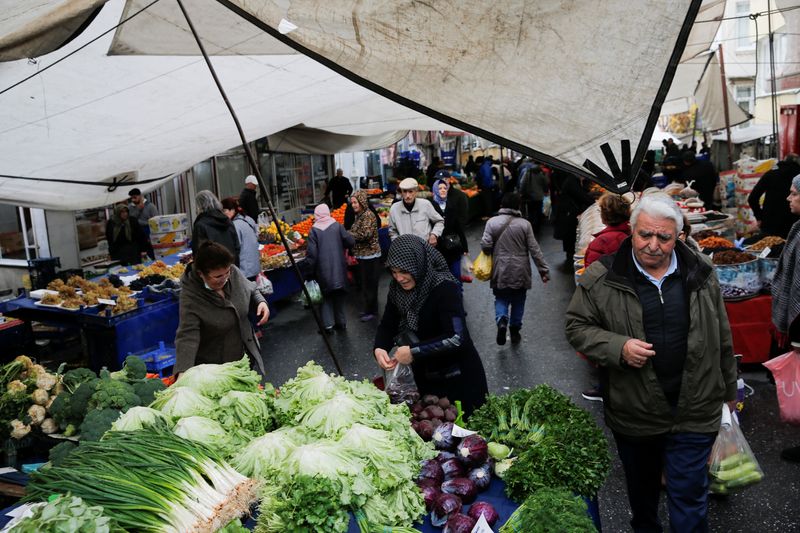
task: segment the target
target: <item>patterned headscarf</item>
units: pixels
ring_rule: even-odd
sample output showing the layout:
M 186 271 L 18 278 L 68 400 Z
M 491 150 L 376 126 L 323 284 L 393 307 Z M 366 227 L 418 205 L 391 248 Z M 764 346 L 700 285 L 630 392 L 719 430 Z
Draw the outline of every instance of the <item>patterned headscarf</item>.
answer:
M 777 268 L 771 285 L 772 301 L 772 322 L 780 333 L 787 333 L 792 324 L 800 314 L 800 268 L 797 263 L 800 259 L 800 221 L 796 221 L 790 230 L 779 260 Z
M 448 267 L 447 263 L 442 255 L 428 243 L 418 236 L 410 234 L 400 236 L 393 241 L 387 255 L 387 267 L 407 272 L 413 276 L 416 283 L 413 289 L 406 291 L 393 279 L 390 284 L 388 298 L 397 308 L 401 314 L 400 330 L 410 330 L 416 332 L 418 328 L 419 312 L 433 289 L 441 283 L 447 281 L 456 282 Z

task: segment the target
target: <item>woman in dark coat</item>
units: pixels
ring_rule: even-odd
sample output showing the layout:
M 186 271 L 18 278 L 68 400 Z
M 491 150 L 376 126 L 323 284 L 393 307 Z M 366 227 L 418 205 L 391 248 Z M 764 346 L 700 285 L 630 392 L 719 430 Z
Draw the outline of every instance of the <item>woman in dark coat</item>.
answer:
M 197 193 L 195 200 L 198 213 L 193 225 L 191 245 L 193 254 L 197 253 L 198 248 L 201 243 L 208 240 L 219 243 L 229 250 L 234 258 L 234 264 L 238 267 L 240 263 L 240 242 L 234 225 L 228 217 L 222 210 L 222 204 L 211 191 L 204 190 Z
M 261 374 L 265 375 L 259 344 L 248 316 L 252 309 L 259 318 L 258 327 L 269 319 L 269 309 L 263 296 L 233 263 L 233 256 L 225 247 L 212 241 L 205 241 L 198 245 L 193 262 L 187 268 L 181 280 L 180 317 L 175 341 L 176 351 L 175 374 L 180 373 L 196 365 L 206 363 L 217 364 L 239 360 L 244 353 L 248 354 Z
M 387 264 L 392 274 L 387 304 L 375 338 L 374 355 L 379 365 L 385 370 L 393 370 L 397 364 L 410 364 L 420 393 L 448 397 L 451 401 L 460 400 L 467 415 L 484 403 L 488 388 L 482 362 L 472 342 L 467 328 L 460 289 L 441 254 L 419 237 L 407 233 L 394 240 L 388 252 Z M 388 356 L 393 346 L 398 346 L 393 357 Z
M 468 203 L 466 195 L 461 191 L 452 187 L 449 181 L 450 171 L 440 171 L 437 175 L 437 179 L 432 188 L 433 198 L 432 203 L 434 207 L 444 218 L 444 229 L 442 235 L 438 240 L 436 247 L 444 257 L 450 268 L 451 272 L 459 283 L 461 278 L 461 256 L 469 251 L 464 231 L 468 221 Z
M 129 265 L 141 263 L 141 254 L 146 248 L 145 236 L 137 222 L 130 220 L 128 207 L 124 205 L 118 205 L 113 216 L 108 222 L 106 228 L 106 236 L 109 247 L 109 253 L 112 259 L 117 260 L 123 265 Z
M 314 212 L 315 220 L 308 238 L 307 245 L 306 269 L 318 283 L 323 294 L 322 317 L 326 333 L 331 333 L 334 328 L 341 330 L 346 330 L 346 319 L 344 307 L 348 283 L 347 278 L 347 268 L 344 252 L 345 248 L 352 248 L 355 242 L 354 238 L 337 222 L 331 217 L 329 207 L 325 204 L 321 204 L 316 207 Z

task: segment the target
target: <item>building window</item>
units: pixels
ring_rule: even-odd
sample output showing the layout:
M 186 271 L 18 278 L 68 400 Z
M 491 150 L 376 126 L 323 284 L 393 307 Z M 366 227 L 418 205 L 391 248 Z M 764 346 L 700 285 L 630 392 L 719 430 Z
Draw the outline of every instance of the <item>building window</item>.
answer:
M 753 86 L 746 86 L 738 85 L 734 87 L 734 97 L 737 104 L 746 112 L 750 114 L 754 106 L 753 99 L 754 93 Z M 750 120 L 738 126 L 741 128 L 745 128 L 749 126 Z
M 228 155 L 216 157 L 216 163 L 218 190 L 219 192 L 218 196 L 220 200 L 229 197 L 238 197 L 244 187 L 244 180 L 250 173 L 248 163 L 245 154 L 238 154 L 236 155 Z
M 737 44 L 738 48 L 752 48 L 755 42 L 754 37 L 751 32 L 751 21 L 747 16 L 751 13 L 750 0 L 737 0 L 735 4 L 735 17 L 741 17 L 736 19 L 736 30 Z
M 22 207 L 4 204 L 0 204 L 0 260 L 9 259 L 24 260 L 38 258 L 36 238 L 32 226 L 30 209 Z

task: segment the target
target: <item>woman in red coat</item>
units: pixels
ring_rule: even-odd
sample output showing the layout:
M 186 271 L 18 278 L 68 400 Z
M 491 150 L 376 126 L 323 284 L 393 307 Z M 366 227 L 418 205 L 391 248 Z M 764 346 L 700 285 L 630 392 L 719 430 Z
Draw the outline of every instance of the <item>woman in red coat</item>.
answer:
M 606 226 L 603 230 L 595 234 L 593 239 L 588 246 L 585 254 L 584 265 L 588 268 L 591 263 L 605 255 L 615 253 L 621 244 L 632 233 L 629 222 L 630 214 L 630 203 L 626 199 L 619 195 L 607 192 L 600 197 L 599 202 L 602 221 Z

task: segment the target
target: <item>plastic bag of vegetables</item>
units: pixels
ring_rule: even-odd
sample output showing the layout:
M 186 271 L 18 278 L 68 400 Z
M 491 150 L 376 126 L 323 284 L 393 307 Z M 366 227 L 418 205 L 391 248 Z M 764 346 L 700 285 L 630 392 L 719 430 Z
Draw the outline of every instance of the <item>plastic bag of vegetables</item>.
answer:
M 723 404 L 722 423 L 710 456 L 709 473 L 711 480 L 710 491 L 717 494 L 727 494 L 732 490 L 739 489 L 758 482 L 762 480 L 764 475 L 741 430 L 735 413 L 731 413 L 727 404 Z
M 319 284 L 314 280 L 310 280 L 305 282 L 305 286 L 309 296 L 311 300 L 310 304 L 321 304 L 323 297 Z M 300 297 L 300 302 L 306 305 L 310 305 L 304 293 Z

